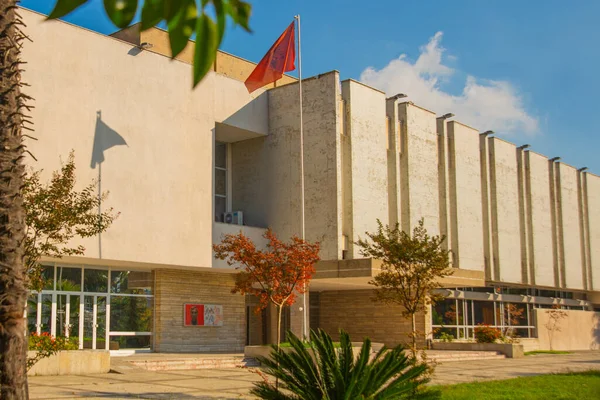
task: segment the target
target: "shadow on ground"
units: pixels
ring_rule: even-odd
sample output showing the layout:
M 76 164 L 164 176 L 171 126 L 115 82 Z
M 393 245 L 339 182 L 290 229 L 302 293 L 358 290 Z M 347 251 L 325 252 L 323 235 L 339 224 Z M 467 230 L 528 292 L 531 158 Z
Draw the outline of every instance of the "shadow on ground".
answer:
M 172 393 L 148 392 L 146 393 L 128 394 L 112 392 L 91 391 L 89 392 L 82 392 L 76 393 L 77 397 L 88 398 L 108 398 L 131 399 L 147 399 L 192 400 L 212 400 L 216 399 L 231 400 L 240 400 L 240 395 L 230 395 L 230 397 L 225 397 L 221 394 L 213 396 L 201 395 L 203 394 L 194 395 L 187 393 L 180 393 L 176 392 Z

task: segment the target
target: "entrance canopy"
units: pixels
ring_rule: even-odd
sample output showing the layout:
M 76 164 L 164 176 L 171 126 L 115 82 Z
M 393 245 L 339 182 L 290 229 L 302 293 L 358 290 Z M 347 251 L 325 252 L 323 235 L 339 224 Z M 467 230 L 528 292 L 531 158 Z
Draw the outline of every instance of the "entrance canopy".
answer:
M 381 271 L 381 261 L 368 258 L 364 259 L 334 260 L 320 261 L 316 266 L 316 273 L 310 285 L 311 291 L 349 290 L 374 289 L 368 282 Z M 460 269 L 454 269 L 454 274 L 441 280 L 441 286 L 450 288 L 461 287 L 474 287 L 485 286 L 485 277 L 483 271 L 476 271 Z

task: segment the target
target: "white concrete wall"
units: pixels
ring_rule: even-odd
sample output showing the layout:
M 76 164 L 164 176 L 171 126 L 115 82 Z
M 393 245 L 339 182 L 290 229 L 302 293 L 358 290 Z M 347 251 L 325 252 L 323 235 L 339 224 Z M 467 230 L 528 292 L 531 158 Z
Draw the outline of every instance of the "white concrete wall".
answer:
M 419 220 L 423 218 L 429 235 L 438 235 L 440 231 L 439 198 L 437 157 L 438 149 L 438 140 L 436 128 L 436 117 L 434 113 L 410 103 L 406 102 L 398 105 L 398 111 L 401 129 L 400 164 L 401 183 L 402 225 L 403 230 L 409 232 L 417 225 Z
M 592 278 L 591 280 L 593 291 L 600 291 L 600 176 L 589 173 L 586 174 L 588 201 L 589 237 L 590 247 L 591 274 Z
M 221 242 L 225 235 L 235 235 L 242 233 L 246 236 L 260 249 L 265 249 L 268 242 L 264 237 L 265 229 L 249 226 L 243 226 L 231 224 L 213 222 L 212 238 L 212 242 L 216 244 Z M 235 268 L 235 266 L 229 266 L 225 260 L 218 260 L 213 257 L 212 268 Z
M 243 210 L 246 224 L 272 228 L 284 241 L 293 235 L 301 236 L 301 217 L 299 108 L 298 87 L 296 83 L 269 91 L 269 114 L 270 136 L 232 143 L 232 167 L 233 209 Z M 341 178 L 338 171 L 341 171 L 338 104 L 339 94 L 339 77 L 336 71 L 313 79 L 305 80 L 303 84 L 304 102 L 304 115 L 305 221 L 307 240 L 321 242 L 321 259 L 336 259 L 341 257 L 340 241 L 341 233 Z
M 558 192 L 559 196 L 557 207 L 558 207 L 559 246 L 560 248 L 560 266 L 564 281 L 565 287 L 571 289 L 583 289 L 583 280 L 582 263 L 580 226 L 577 171 L 574 167 L 561 163 L 557 163 Z
M 490 185 L 492 217 L 492 233 L 493 263 L 495 270 L 500 273 L 495 277 L 503 282 L 522 283 L 521 256 L 521 245 L 519 211 L 519 196 L 516 145 L 494 137 L 488 139 L 489 150 Z
M 25 91 L 34 98 L 32 115 L 39 141 L 28 141 L 28 146 L 39 161 L 27 161 L 32 168 L 45 170 L 45 177 L 60 166 L 59 157 L 66 158 L 71 150 L 75 151 L 78 181 L 82 186 L 99 177 L 100 167 L 90 168 L 95 133 L 99 127 L 108 127 L 120 135 L 127 144 L 112 147 L 104 151 L 105 160 L 101 165 L 102 190 L 111 191 L 104 207 L 112 207 L 121 214 L 99 242 L 98 238 L 76 241 L 86 246 L 86 257 L 177 265 L 210 267 L 212 259 L 212 147 L 214 123 L 225 120 L 252 101 L 242 82 L 210 73 L 195 90 L 191 90 L 191 66 L 144 50 L 133 56 L 132 45 L 58 21 L 44 22 L 44 16 L 24 10 L 20 10 L 33 42 L 26 42 L 22 56 L 28 63 L 23 79 L 32 86 Z M 267 110 L 264 102 L 253 106 L 253 117 L 244 128 L 264 131 L 267 124 Z M 228 93 L 226 100 L 220 93 Z
M 529 262 L 534 271 L 534 284 L 544 286 L 555 286 L 554 268 L 554 256 L 552 244 L 553 229 L 551 218 L 552 206 L 549 191 L 550 184 L 549 175 L 548 158 L 528 150 L 526 154 L 526 190 L 529 213 L 530 247 Z
M 454 266 L 463 269 L 484 271 L 483 231 L 481 193 L 481 176 L 478 132 L 474 129 L 454 121 L 447 123 L 449 146 L 448 156 L 450 169 L 449 174 L 451 217 L 452 248 L 454 260 Z
M 388 224 L 387 159 L 387 147 L 388 133 L 386 129 L 386 115 L 385 94 L 353 80 L 342 81 L 342 97 L 345 101 L 347 106 L 346 131 L 350 146 L 349 151 L 344 153 L 343 157 L 350 162 L 345 165 L 351 168 L 351 177 L 351 182 L 344 181 L 344 185 L 350 185 L 351 212 L 346 213 L 345 217 L 352 219 L 345 226 L 351 226 L 351 231 L 344 232 L 353 243 L 360 237 L 365 237 L 365 232 L 373 232 L 377 227 L 376 220 L 380 219 L 383 224 Z M 360 257 L 359 249 L 355 245 L 350 245 L 350 252 L 355 259 Z
M 549 320 L 549 309 L 535 309 L 533 317 L 535 319 L 538 330 L 538 337 L 539 349 L 544 350 L 550 350 L 550 335 L 552 335 L 552 346 L 553 350 L 596 350 L 600 349 L 600 313 L 580 310 L 564 310 L 566 317 L 559 320 L 558 327 L 561 330 L 549 330 L 546 326 Z

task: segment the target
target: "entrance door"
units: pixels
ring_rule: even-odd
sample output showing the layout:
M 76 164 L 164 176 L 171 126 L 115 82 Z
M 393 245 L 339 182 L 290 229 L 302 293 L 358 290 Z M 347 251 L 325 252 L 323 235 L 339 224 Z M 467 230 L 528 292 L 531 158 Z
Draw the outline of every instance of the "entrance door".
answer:
M 86 295 L 84 298 L 84 313 L 83 348 L 100 349 L 106 349 L 107 317 L 107 297 L 100 295 Z
M 80 304 L 81 294 L 70 294 L 60 293 L 56 295 L 56 304 L 55 325 L 56 329 L 55 336 L 74 337 L 79 337 L 80 335 L 79 327 L 80 323 L 79 319 L 80 313 Z

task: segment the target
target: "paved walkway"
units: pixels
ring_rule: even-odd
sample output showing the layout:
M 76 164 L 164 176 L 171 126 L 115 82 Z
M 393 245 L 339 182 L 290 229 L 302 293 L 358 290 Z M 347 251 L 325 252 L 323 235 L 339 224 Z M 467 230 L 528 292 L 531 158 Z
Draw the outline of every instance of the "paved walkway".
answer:
M 138 399 L 249 399 L 248 392 L 254 381 L 260 379 L 257 374 L 237 367 L 227 369 L 211 369 L 172 371 L 162 371 L 158 372 L 133 370 L 124 374 L 111 373 L 99 375 L 79 376 L 33 377 L 29 378 L 30 394 L 31 399 L 111 398 Z M 528 376 L 546 373 L 600 369 L 600 350 L 591 352 L 579 352 L 567 355 L 544 355 L 530 356 L 520 359 L 506 359 L 456 362 L 449 362 L 438 365 L 433 380 L 433 384 L 447 384 L 464 382 L 514 378 L 518 376 Z

